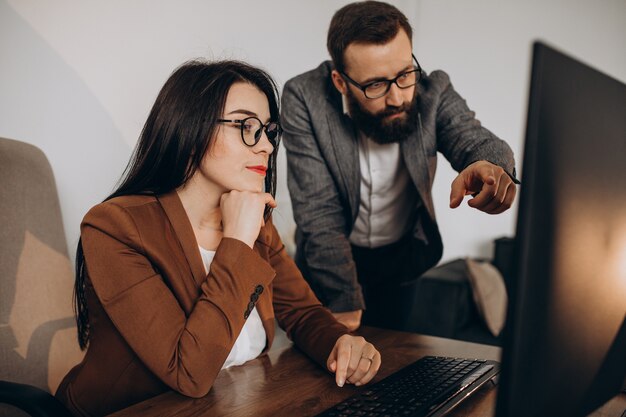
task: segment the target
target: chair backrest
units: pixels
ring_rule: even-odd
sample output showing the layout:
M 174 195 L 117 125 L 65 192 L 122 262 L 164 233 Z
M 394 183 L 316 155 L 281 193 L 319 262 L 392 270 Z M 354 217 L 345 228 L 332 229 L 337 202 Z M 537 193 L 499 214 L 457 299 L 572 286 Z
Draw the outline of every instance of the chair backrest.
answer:
M 0 229 L 0 380 L 33 385 L 54 394 L 63 376 L 82 359 L 83 354 L 78 347 L 73 311 L 72 298 L 74 275 L 68 253 L 55 181 L 49 162 L 43 152 L 35 146 L 14 140 L 0 138 L 0 218 L 2 222 Z

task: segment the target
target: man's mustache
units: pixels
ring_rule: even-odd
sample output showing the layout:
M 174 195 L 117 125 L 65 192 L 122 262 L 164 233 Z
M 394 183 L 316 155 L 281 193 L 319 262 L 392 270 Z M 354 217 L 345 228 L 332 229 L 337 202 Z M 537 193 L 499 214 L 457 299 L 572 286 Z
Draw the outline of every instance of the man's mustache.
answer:
M 375 115 L 379 119 L 383 119 L 389 116 L 395 115 L 401 113 L 407 113 L 410 107 L 410 103 L 405 103 L 401 106 L 388 106 L 383 110 L 382 110 Z

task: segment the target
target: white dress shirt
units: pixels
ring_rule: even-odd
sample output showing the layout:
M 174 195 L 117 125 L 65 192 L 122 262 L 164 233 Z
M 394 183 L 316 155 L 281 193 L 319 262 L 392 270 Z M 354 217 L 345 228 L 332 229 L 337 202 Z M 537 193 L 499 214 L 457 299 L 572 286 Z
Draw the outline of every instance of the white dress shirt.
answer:
M 374 248 L 394 243 L 404 236 L 412 225 L 411 222 L 417 200 L 417 191 L 411 180 L 400 151 L 399 143 L 380 144 L 372 140 L 359 130 L 358 138 L 359 142 L 358 146 L 360 171 L 360 198 L 357 218 L 352 231 L 349 237 L 349 241 L 356 246 Z M 349 115 L 347 104 L 344 99 L 344 112 Z
M 266 334 L 261 319 L 255 306 L 247 319 L 240 333 L 225 362 L 221 368 L 224 369 L 234 365 L 240 365 L 259 356 L 266 345 Z M 208 273 L 211 264 L 216 252 L 207 250 L 199 246 L 205 270 Z

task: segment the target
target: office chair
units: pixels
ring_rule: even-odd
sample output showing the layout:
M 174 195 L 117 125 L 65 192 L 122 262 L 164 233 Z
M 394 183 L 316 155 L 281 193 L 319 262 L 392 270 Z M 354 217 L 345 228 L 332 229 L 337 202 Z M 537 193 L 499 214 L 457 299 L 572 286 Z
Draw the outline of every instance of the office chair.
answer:
M 53 395 L 64 375 L 82 359 L 83 354 L 78 347 L 72 302 L 74 276 L 68 253 L 54 177 L 49 163 L 43 152 L 35 146 L 14 140 L 0 138 L 0 217 L 2 221 L 0 234 L 0 415 L 62 416 L 70 414 Z

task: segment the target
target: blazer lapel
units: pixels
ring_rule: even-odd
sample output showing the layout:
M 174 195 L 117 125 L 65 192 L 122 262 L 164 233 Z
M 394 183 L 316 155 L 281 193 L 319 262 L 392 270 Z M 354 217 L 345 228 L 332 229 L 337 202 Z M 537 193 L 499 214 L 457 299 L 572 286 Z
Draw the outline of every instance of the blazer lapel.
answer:
M 157 197 L 167 216 L 175 232 L 188 263 L 195 282 L 199 285 L 206 279 L 206 275 L 203 263 L 201 258 L 197 241 L 190 222 L 177 192 L 174 190 L 168 193 Z
M 400 143 L 401 153 L 410 176 L 416 187 L 422 201 L 433 218 L 434 218 L 434 207 L 432 207 L 430 195 L 430 185 L 431 181 L 429 172 L 428 159 L 422 134 L 421 125 L 421 118 L 419 118 L 418 127 L 414 133 L 405 140 Z
M 347 198 L 351 208 L 352 220 L 356 218 L 359 205 L 360 174 L 357 135 L 352 120 L 343 113 L 343 108 L 341 100 L 341 96 L 330 82 L 327 98 L 330 103 L 326 113 L 328 132 L 327 138 L 331 141 L 334 152 L 335 160 L 327 163 L 334 163 L 337 170 L 341 176 L 341 184 L 343 188 L 342 192 Z

